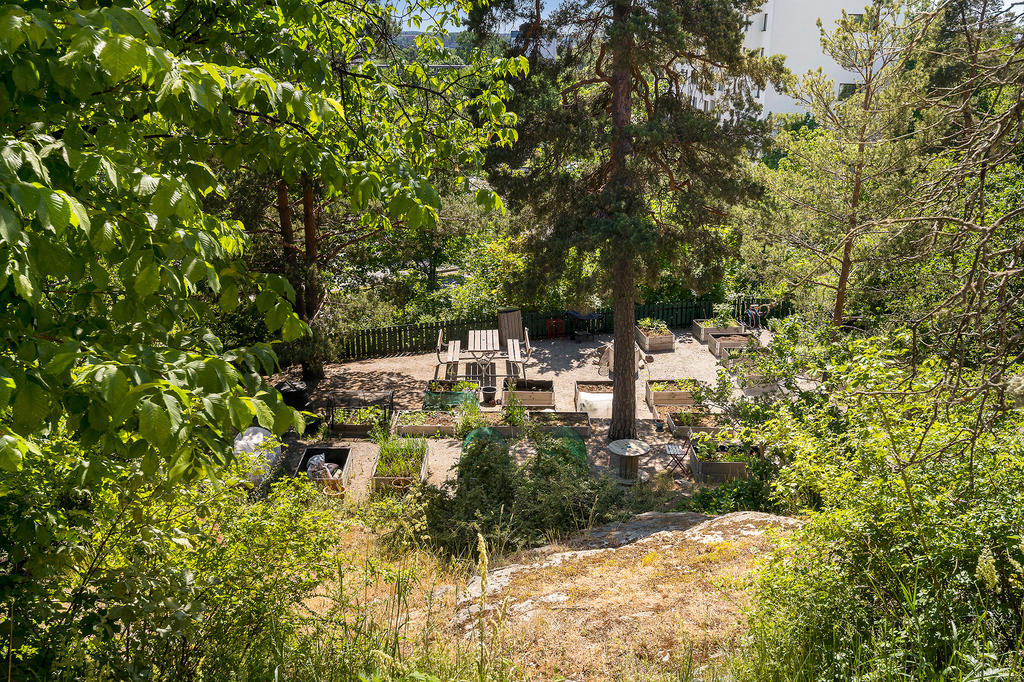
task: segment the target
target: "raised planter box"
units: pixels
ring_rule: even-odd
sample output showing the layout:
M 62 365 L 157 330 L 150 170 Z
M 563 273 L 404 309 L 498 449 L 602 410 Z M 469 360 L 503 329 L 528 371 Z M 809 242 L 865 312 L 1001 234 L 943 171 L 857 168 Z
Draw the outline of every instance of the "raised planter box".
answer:
M 493 429 L 506 438 L 518 437 L 523 431 L 522 427 L 505 424 L 501 421 L 503 416 L 501 412 L 481 412 L 480 414 L 483 418 L 487 427 Z
M 672 382 L 676 380 L 648 380 L 646 383 L 646 400 L 653 413 L 657 412 L 659 407 L 687 405 L 694 404 L 693 390 L 679 388 L 675 388 L 671 390 L 654 391 L 654 385 Z
M 668 430 L 674 435 L 686 437 L 696 433 L 705 433 L 713 435 L 722 431 L 726 426 L 721 415 L 709 412 L 696 412 L 673 410 L 665 410 L 665 417 Z M 692 414 L 696 416 L 685 421 L 692 423 L 684 423 L 680 416 L 680 414 Z
M 433 412 L 429 411 L 401 411 L 396 413 L 393 422 L 392 432 L 401 436 L 430 438 L 436 436 L 453 437 L 456 429 L 455 417 L 452 413 L 440 411 Z M 424 415 L 424 423 L 408 424 L 400 424 L 404 415 Z M 441 423 L 434 415 L 447 415 L 446 423 Z
M 711 319 L 699 319 L 693 321 L 693 336 L 700 342 L 705 343 L 709 342 L 709 335 L 714 333 L 723 334 L 735 334 L 744 332 L 744 326 L 738 323 L 734 326 L 722 327 L 714 326 Z
M 649 335 L 638 326 L 635 326 L 635 335 L 637 344 L 646 352 L 656 352 L 673 351 L 675 338 L 672 333 L 655 335 Z
M 339 480 L 343 486 L 348 486 L 351 473 L 351 449 L 347 447 L 340 447 L 314 445 L 305 447 L 295 471 L 296 478 L 305 473 L 310 459 L 313 455 L 324 454 L 326 464 L 334 464 L 338 466 L 341 472 L 341 477 L 333 480 Z
M 411 486 L 417 478 L 416 476 L 399 476 L 397 477 L 373 475 L 371 479 L 371 489 L 375 492 L 387 490 L 393 490 L 404 494 Z M 429 447 L 424 453 L 418 476 L 419 481 L 425 481 L 428 476 L 428 463 Z M 379 451 L 374 461 L 372 470 L 375 475 L 380 456 Z
M 755 353 L 743 352 L 737 357 L 731 357 L 727 355 L 722 361 L 723 366 L 736 377 L 741 388 L 751 389 L 765 388 L 777 383 L 757 369 Z
M 524 407 L 531 408 L 554 408 L 554 382 L 550 380 L 521 380 L 506 379 L 503 396 L 504 404 L 508 404 L 511 396 L 515 396 Z
M 691 446 L 688 455 L 688 463 L 694 479 L 699 483 L 721 483 L 747 477 L 747 468 L 745 462 L 705 461 L 699 458 Z
M 528 413 L 530 420 L 538 431 L 547 432 L 566 427 L 571 428 L 585 438 L 589 437 L 591 432 L 590 416 L 585 412 L 569 412 L 536 411 Z
M 345 438 L 368 438 L 374 425 L 360 424 L 331 423 L 330 430 L 334 435 Z
M 573 404 L 578 410 L 579 402 L 579 395 L 581 392 L 590 393 L 613 393 L 614 381 L 610 380 L 589 380 L 587 381 L 576 381 L 574 388 L 574 399 Z
M 753 334 L 744 332 L 745 333 L 711 333 L 708 337 L 708 346 L 711 353 L 716 357 L 720 359 L 726 358 L 730 350 L 734 350 L 746 347 L 751 343 L 751 340 L 759 346 L 759 342 Z

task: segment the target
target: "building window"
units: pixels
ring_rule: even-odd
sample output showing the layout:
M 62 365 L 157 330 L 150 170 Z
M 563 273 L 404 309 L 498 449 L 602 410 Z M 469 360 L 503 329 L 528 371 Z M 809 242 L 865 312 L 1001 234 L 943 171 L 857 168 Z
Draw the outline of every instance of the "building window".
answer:
M 841 83 L 839 86 L 839 91 L 838 95 L 840 100 L 844 100 L 847 99 L 855 94 L 857 90 L 857 85 L 854 83 Z
M 768 23 L 768 13 L 764 13 L 763 15 L 762 22 L 762 26 L 761 30 L 762 32 L 766 32 L 767 31 Z
M 761 47 L 759 50 L 759 55 L 762 59 L 765 55 L 765 51 L 764 47 Z
M 703 103 L 703 109 L 705 112 L 709 111 L 709 103 L 706 99 Z

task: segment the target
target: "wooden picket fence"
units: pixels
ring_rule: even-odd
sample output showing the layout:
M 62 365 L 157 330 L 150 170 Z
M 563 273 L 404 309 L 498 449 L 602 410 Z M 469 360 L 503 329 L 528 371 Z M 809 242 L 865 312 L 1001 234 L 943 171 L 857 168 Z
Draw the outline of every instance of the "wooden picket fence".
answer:
M 445 340 L 468 338 L 469 330 L 497 327 L 496 316 L 482 317 L 358 330 L 345 335 L 336 346 L 338 360 L 380 357 L 429 351 L 436 349 L 439 331 L 443 330 Z M 612 333 L 614 321 L 611 309 L 596 310 L 602 318 L 584 322 L 578 321 L 564 311 L 546 313 L 523 311 L 522 318 L 532 340 L 545 339 L 560 326 L 564 334 L 583 329 L 595 333 Z M 699 300 L 695 301 L 640 304 L 635 307 L 636 319 L 651 318 L 664 320 L 671 329 L 688 329 L 695 320 L 712 316 L 713 302 Z M 736 319 L 751 302 L 764 302 L 765 299 L 753 297 L 736 297 L 733 302 Z M 553 320 L 560 320 L 562 325 L 548 323 Z

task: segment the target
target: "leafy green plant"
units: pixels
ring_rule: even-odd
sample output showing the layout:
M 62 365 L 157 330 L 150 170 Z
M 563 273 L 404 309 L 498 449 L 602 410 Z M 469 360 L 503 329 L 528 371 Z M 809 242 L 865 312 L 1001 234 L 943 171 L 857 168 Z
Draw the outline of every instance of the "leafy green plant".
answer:
M 666 335 L 671 333 L 666 322 L 652 318 L 643 318 L 636 323 L 642 332 L 649 336 L 659 336 Z
M 700 384 L 697 380 L 690 378 L 683 378 L 679 379 L 651 382 L 651 390 L 655 392 L 674 391 L 681 391 L 692 392 L 700 390 Z
M 340 408 L 335 410 L 332 416 L 335 424 L 382 426 L 386 426 L 386 411 L 380 406 L 372 405 L 358 408 Z
M 381 477 L 414 477 L 418 475 L 427 450 L 427 441 L 422 438 L 413 438 L 393 437 L 383 441 L 380 445 L 379 457 L 374 475 Z
M 455 411 L 456 417 L 456 437 L 462 439 L 475 429 L 487 426 L 487 423 L 482 414 L 478 403 L 472 402 L 461 404 Z
M 738 327 L 739 325 L 734 316 L 734 308 L 732 304 L 728 303 L 718 303 L 713 306 L 713 314 L 706 326 L 721 328 Z
M 502 421 L 509 426 L 522 427 L 527 423 L 527 410 L 520 399 L 514 394 L 516 384 L 512 383 L 502 406 Z
M 454 382 L 450 382 L 443 380 L 431 380 L 428 384 L 428 390 L 432 392 L 474 392 L 478 391 L 480 387 L 477 382 L 462 380 Z

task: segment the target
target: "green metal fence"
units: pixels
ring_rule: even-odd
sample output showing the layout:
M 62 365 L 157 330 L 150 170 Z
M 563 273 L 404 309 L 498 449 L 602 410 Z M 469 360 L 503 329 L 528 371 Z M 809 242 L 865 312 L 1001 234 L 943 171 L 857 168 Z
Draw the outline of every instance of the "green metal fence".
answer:
M 338 360 L 388 356 L 429 351 L 436 349 L 439 331 L 443 330 L 445 340 L 465 339 L 471 329 L 492 328 L 496 326 L 496 315 L 483 317 L 359 330 L 345 335 L 338 343 Z M 545 339 L 552 335 L 568 334 L 578 330 L 586 330 L 595 333 L 612 333 L 614 321 L 611 309 L 598 310 L 601 319 L 582 322 L 562 311 L 546 313 L 523 311 L 522 318 L 532 340 Z M 665 321 L 670 328 L 683 329 L 690 327 L 695 319 L 703 319 L 712 316 L 712 301 L 695 301 L 640 304 L 635 307 L 636 319 L 653 318 Z M 766 302 L 763 298 L 743 296 L 732 301 L 737 319 L 750 303 Z

